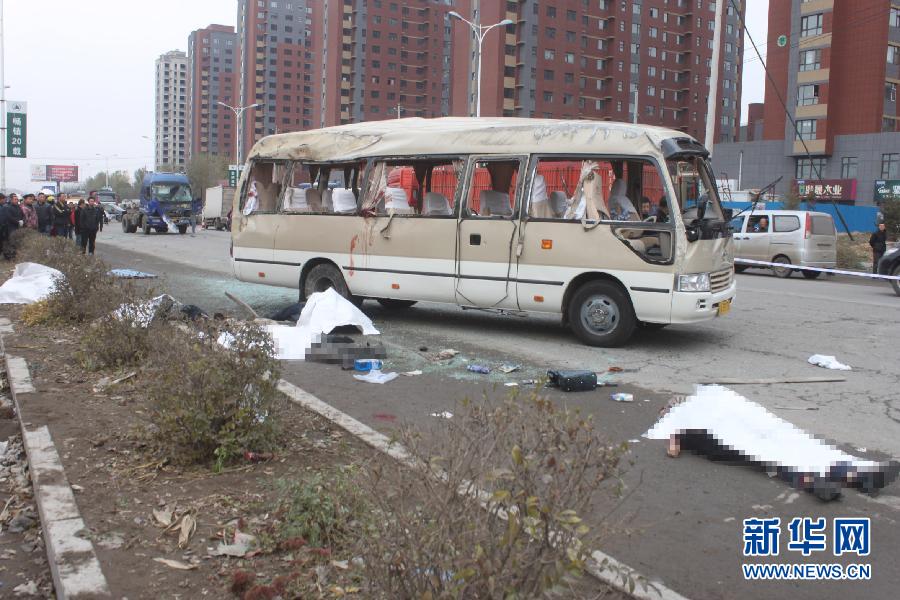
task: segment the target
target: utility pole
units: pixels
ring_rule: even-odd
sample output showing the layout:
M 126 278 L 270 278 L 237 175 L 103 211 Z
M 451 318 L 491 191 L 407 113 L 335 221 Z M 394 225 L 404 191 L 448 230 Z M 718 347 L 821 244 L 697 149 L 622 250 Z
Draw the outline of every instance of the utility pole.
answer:
M 639 110 L 638 112 L 639 94 L 639 84 L 636 84 L 634 94 L 634 104 L 633 123 L 636 124 L 638 123 L 638 118 Z
M 398 103 L 395 108 L 396 108 L 397 114 L 397 119 L 400 119 L 401 117 L 401 111 L 404 110 L 405 110 L 402 106 L 402 105 Z
M 0 190 L 5 191 L 6 187 L 6 160 L 7 136 L 8 132 L 6 126 L 5 69 L 4 40 L 4 5 L 3 0 L 0 0 L 0 123 L 0 130 L 2 134 L 0 141 L 2 148 L 0 148 Z
M 715 141 L 716 115 L 718 106 L 719 90 L 720 53 L 723 5 L 723 0 L 715 0 L 715 22 L 711 63 L 710 87 L 707 99 L 707 110 L 705 140 L 705 144 L 711 158 Z
M 476 80 L 476 117 L 480 117 L 481 113 L 481 87 L 482 55 L 483 41 L 488 32 L 495 27 L 511 25 L 513 21 L 506 19 L 489 26 L 484 26 L 479 23 L 474 23 L 466 19 L 455 11 L 451 11 L 447 14 L 464 22 L 472 29 L 477 41 L 477 57 Z

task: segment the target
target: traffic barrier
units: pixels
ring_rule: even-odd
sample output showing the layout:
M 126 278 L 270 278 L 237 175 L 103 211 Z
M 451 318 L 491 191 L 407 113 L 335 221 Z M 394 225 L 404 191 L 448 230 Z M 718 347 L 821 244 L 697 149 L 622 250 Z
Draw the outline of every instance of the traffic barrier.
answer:
M 889 281 L 896 280 L 900 280 L 900 276 L 883 275 L 854 271 L 813 267 L 807 267 L 784 263 L 776 263 L 749 259 L 735 258 L 735 263 L 757 266 L 784 268 L 805 271 L 813 271 L 834 274 L 846 275 L 874 279 L 879 279 Z

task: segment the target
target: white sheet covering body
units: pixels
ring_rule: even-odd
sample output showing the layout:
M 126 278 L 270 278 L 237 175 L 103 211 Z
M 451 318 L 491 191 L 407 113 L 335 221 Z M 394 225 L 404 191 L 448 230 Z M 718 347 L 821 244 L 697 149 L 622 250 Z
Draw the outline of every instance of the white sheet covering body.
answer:
M 786 468 L 796 472 L 826 475 L 831 467 L 840 463 L 848 463 L 858 468 L 875 468 L 878 463 L 861 459 L 843 452 L 771 413 L 763 407 L 722 386 L 697 386 L 697 391 L 684 402 L 675 406 L 642 436 L 649 439 L 669 439 L 670 435 L 688 432 L 705 432 L 717 440 L 721 446 L 738 452 L 748 460 L 773 466 Z
M 308 299 L 295 326 L 281 325 L 268 325 L 267 329 L 273 337 L 276 350 L 276 358 L 284 360 L 304 360 L 312 345 L 320 340 L 322 334 L 326 334 L 341 326 L 355 326 L 365 335 L 378 335 L 379 331 L 374 326 L 371 320 L 355 306 L 336 292 L 332 287 L 325 291 L 312 294 Z
M 52 291 L 57 278 L 62 278 L 63 274 L 58 270 L 36 263 L 25 262 L 17 264 L 14 270 L 13 276 L 0 287 L 0 304 L 30 304 L 45 299 Z

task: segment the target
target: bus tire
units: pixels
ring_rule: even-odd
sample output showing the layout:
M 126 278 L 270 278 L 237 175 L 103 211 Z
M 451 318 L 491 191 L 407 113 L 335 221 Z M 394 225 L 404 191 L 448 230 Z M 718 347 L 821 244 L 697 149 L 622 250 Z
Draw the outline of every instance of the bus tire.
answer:
M 411 307 L 417 303 L 417 301 L 409 300 L 380 298 L 376 301 L 384 308 L 390 310 L 397 310 Z
M 145 218 L 143 221 L 142 219 L 142 227 L 143 233 L 148 236 L 151 232 L 151 227 L 149 223 Z
M 357 306 L 361 305 L 363 299 L 352 295 L 340 270 L 334 265 L 330 263 L 321 263 L 311 268 L 304 278 L 303 285 L 303 295 L 307 300 L 314 293 L 325 291 L 330 288 L 334 288 L 339 294 Z
M 602 280 L 594 280 L 586 283 L 579 287 L 572 297 L 567 308 L 569 326 L 577 337 L 586 345 L 602 347 L 617 347 L 625 343 L 631 338 L 637 323 L 633 308 L 628 294 L 613 282 Z

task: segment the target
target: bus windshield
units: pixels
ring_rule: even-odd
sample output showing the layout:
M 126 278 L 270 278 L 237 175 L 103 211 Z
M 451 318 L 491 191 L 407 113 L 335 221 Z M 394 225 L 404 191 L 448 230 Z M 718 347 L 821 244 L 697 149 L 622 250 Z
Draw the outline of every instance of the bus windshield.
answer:
M 155 184 L 151 186 L 151 197 L 156 199 L 161 202 L 192 202 L 191 190 L 189 186 L 184 184 Z
M 668 159 L 667 164 L 676 192 L 684 222 L 689 223 L 695 220 L 723 220 L 723 213 L 715 184 L 707 161 L 701 157 L 691 156 Z

